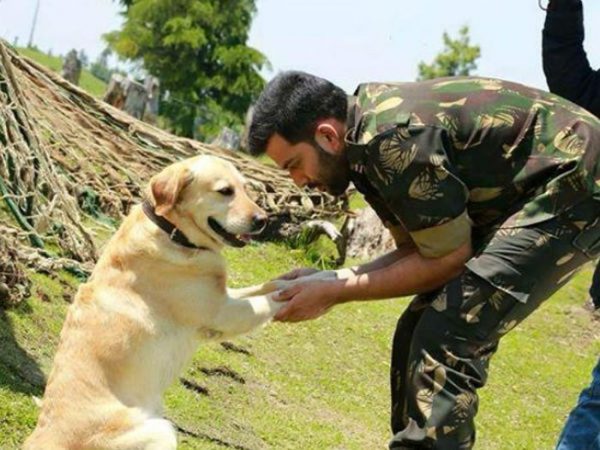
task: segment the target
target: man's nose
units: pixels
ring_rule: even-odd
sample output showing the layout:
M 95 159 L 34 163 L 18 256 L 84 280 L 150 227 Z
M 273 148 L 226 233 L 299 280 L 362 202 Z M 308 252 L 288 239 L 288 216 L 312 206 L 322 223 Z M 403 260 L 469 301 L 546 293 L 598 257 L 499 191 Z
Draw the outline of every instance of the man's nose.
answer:
M 252 232 L 257 233 L 259 233 L 263 231 L 266 227 L 268 223 L 268 218 L 266 214 L 262 213 L 253 214 L 251 226 Z

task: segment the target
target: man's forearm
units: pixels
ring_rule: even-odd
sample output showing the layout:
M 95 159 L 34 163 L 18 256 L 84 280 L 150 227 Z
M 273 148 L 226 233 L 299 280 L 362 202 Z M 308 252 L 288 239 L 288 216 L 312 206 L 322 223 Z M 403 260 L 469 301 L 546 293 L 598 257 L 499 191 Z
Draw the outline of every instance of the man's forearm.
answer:
M 426 258 L 415 252 L 397 260 L 396 262 L 382 268 L 345 279 L 335 281 L 336 285 L 334 288 L 336 297 L 339 303 L 354 300 L 364 300 L 390 298 L 398 297 L 430 291 L 440 287 L 461 273 L 464 267 L 464 263 L 471 255 L 471 249 L 470 244 L 465 244 L 455 251 L 444 257 L 432 259 Z
M 359 275 L 382 269 L 417 251 L 415 246 L 411 244 L 405 244 L 396 249 L 385 254 L 379 257 L 374 260 L 364 264 L 338 270 L 337 272 L 340 278 L 348 278 L 352 276 Z

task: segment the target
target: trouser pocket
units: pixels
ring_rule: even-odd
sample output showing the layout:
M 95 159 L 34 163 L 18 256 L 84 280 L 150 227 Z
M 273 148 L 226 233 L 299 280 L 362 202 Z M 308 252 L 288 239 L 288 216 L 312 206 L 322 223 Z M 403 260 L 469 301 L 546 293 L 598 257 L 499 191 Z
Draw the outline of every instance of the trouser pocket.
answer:
M 573 246 L 580 251 L 585 254 L 588 258 L 593 259 L 600 255 L 600 217 L 598 217 L 590 224 L 583 229 L 573 240 Z

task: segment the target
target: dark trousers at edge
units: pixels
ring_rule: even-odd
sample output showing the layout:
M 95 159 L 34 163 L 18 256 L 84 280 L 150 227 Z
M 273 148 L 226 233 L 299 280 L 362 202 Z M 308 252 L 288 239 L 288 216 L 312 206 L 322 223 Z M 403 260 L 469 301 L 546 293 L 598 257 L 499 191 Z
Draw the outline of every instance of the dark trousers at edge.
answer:
M 593 275 L 592 284 L 589 292 L 593 302 L 594 306 L 596 309 L 600 308 L 600 260 L 599 260 Z

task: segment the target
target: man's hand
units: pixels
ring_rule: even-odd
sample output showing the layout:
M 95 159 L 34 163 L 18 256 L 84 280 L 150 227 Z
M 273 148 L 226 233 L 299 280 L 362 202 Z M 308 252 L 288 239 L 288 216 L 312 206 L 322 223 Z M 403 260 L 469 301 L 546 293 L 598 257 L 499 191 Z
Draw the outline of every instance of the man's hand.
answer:
M 274 300 L 288 303 L 275 315 L 274 320 L 285 322 L 297 322 L 315 319 L 323 315 L 333 306 L 337 303 L 337 298 L 338 286 L 336 281 L 309 281 L 305 283 L 295 285 L 280 292 L 278 295 L 274 296 Z

